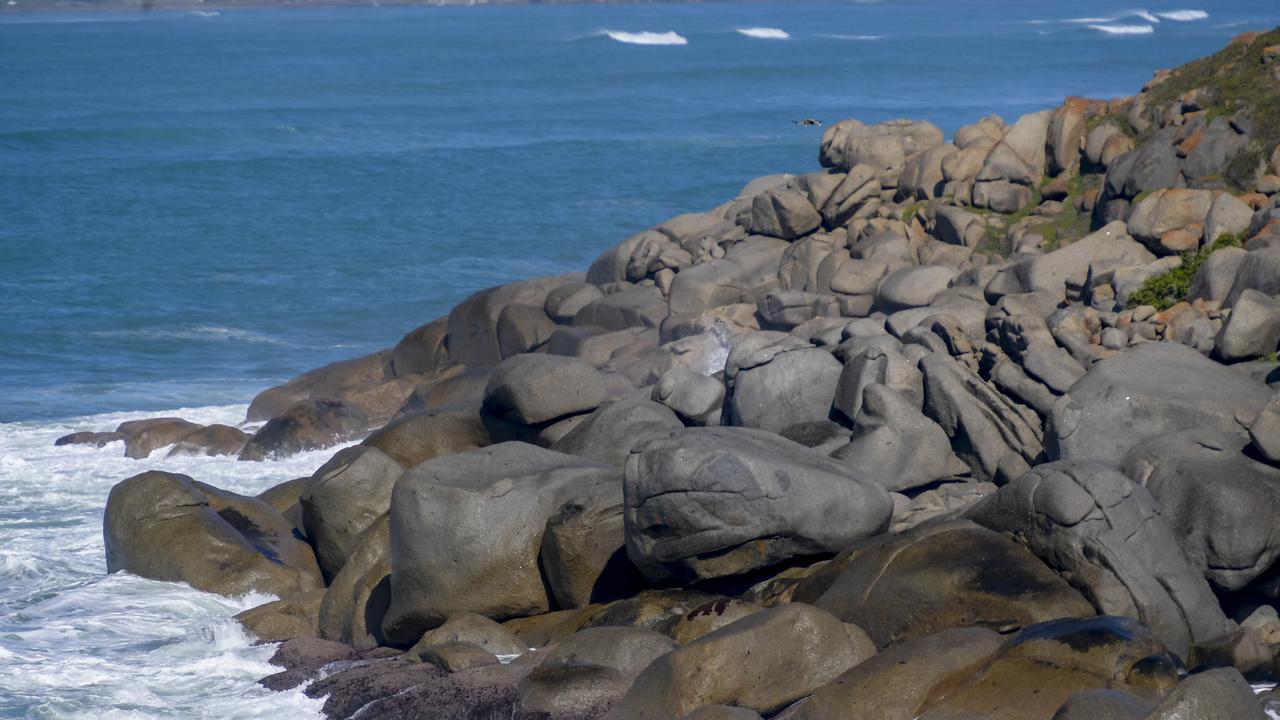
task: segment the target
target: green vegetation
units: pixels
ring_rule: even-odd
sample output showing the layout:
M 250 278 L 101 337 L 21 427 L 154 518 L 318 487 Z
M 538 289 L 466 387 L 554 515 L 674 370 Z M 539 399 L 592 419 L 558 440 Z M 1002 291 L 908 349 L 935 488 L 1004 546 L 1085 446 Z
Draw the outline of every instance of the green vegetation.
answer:
M 1280 84 L 1273 75 L 1274 67 L 1263 65 L 1263 48 L 1280 44 L 1280 27 L 1260 35 L 1247 43 L 1234 43 L 1215 54 L 1192 62 L 1179 68 L 1168 78 L 1152 87 L 1148 98 L 1153 107 L 1164 108 L 1192 90 L 1199 90 L 1196 100 L 1204 110 L 1206 119 L 1210 121 L 1219 117 L 1248 117 L 1252 122 L 1252 143 L 1233 158 L 1224 178 L 1233 188 L 1244 189 L 1251 184 L 1255 169 L 1280 141 Z
M 1197 270 L 1213 251 L 1228 247 L 1242 247 L 1242 242 L 1240 236 L 1228 233 L 1221 236 L 1213 243 L 1200 248 L 1182 253 L 1182 264 L 1178 267 L 1150 278 L 1136 291 L 1130 295 L 1127 301 L 1127 307 L 1135 307 L 1143 305 L 1151 305 L 1161 311 L 1185 300 Z

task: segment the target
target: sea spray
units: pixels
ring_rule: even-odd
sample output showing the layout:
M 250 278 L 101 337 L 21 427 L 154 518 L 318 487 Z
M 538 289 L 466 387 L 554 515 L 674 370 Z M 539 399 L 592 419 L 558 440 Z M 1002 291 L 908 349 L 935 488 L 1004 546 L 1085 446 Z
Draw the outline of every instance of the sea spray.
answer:
M 273 694 L 255 683 L 261 677 L 279 671 L 268 663 L 275 647 L 257 646 L 231 616 L 273 598 L 264 594 L 229 599 L 195 590 L 184 584 L 159 582 L 123 573 L 106 575 L 101 522 L 107 494 L 115 483 L 149 469 L 177 472 L 241 494 L 253 495 L 286 480 L 310 474 L 338 449 L 309 452 L 279 462 L 238 462 L 234 456 L 165 458 L 165 448 L 144 460 L 125 459 L 120 441 L 100 448 L 52 445 L 55 438 L 78 429 L 110 430 L 123 421 L 170 414 L 200 422 L 234 424 L 244 418 L 245 405 L 175 409 L 156 413 L 114 413 L 61 421 L 0 424 L 0 535 L 5 541 L 0 552 L 0 717 L 100 717 L 120 714 L 153 717 L 260 717 L 319 718 L 320 704 L 295 691 Z

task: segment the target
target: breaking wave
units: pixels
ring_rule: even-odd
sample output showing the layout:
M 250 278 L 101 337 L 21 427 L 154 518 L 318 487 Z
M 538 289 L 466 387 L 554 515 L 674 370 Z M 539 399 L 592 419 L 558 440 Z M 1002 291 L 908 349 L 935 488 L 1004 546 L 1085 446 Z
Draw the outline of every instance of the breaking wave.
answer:
M 1158 12 L 1155 14 L 1163 19 L 1182 22 L 1202 20 L 1209 18 L 1209 13 L 1203 10 L 1174 10 L 1176 11 Z
M 783 40 L 791 38 L 790 34 L 783 30 L 778 28 L 758 27 L 754 28 L 742 28 L 735 30 L 740 34 L 749 37 L 759 39 L 766 39 Z
M 1125 36 L 1130 35 L 1146 35 L 1154 33 L 1154 27 L 1150 25 L 1102 25 L 1090 24 L 1088 28 L 1111 35 Z
M 606 30 L 602 34 L 620 43 L 643 45 L 688 45 L 688 39 L 673 31 L 659 33 L 646 31 L 638 32 L 627 32 Z

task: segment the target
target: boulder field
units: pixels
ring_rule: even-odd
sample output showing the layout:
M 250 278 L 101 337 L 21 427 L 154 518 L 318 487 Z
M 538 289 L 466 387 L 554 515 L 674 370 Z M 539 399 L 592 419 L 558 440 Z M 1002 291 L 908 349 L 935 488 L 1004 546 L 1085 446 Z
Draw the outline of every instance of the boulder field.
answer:
M 1135 97 L 1106 101 L 1078 99 L 1010 121 L 988 116 L 947 137 L 927 121 L 843 122 L 825 128 L 815 171 L 758 178 L 717 208 L 672 218 L 608 248 L 584 273 L 535 278 L 477 292 L 384 351 L 317 369 L 257 396 L 248 411 L 255 433 L 164 417 L 66 437 L 59 443 L 122 444 L 131 458 L 159 451 L 237 454 L 246 462 L 351 442 L 316 472 L 250 498 L 225 492 L 192 478 L 151 469 L 114 487 L 104 515 L 108 567 L 231 595 L 257 590 L 280 598 L 238 616 L 263 642 L 281 642 L 267 688 L 305 687 L 331 718 L 610 720 L 1263 720 L 1265 703 L 1249 682 L 1276 682 L 1280 661 L 1280 154 L 1276 105 L 1241 106 L 1214 81 L 1236 71 L 1272 78 L 1280 30 L 1243 35 L 1215 57 L 1158 76 Z

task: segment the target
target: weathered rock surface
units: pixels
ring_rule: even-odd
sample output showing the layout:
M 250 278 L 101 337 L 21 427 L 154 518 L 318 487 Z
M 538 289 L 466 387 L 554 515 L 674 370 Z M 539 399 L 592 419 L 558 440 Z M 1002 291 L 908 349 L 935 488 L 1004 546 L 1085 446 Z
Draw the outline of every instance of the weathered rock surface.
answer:
M 126 571 L 151 579 L 187 583 L 198 589 L 235 597 L 253 591 L 285 597 L 324 586 L 311 547 L 294 536 L 293 526 L 263 501 L 229 493 L 194 481 L 188 476 L 151 470 L 123 481 L 112 489 L 104 515 L 104 536 L 108 572 Z
M 975 716 L 999 720 L 1050 719 L 1072 695 L 1083 690 L 1106 688 L 1124 690 L 1151 699 L 1160 697 L 1177 683 L 1176 665 L 1156 636 L 1132 618 L 1099 617 L 1080 620 L 1058 620 L 1028 627 L 1007 642 L 975 677 L 937 702 L 931 704 L 919 715 L 920 720 L 940 720 Z
M 1230 432 L 1238 428 L 1237 413 L 1243 413 L 1251 418 L 1257 415 L 1269 396 L 1267 389 L 1251 379 L 1211 361 L 1193 349 L 1177 343 L 1143 343 L 1093 365 L 1088 372 L 1055 407 L 1046 431 L 1046 453 L 1051 459 L 1101 461 L 1119 467 L 1130 448 L 1147 439 L 1193 428 L 1216 429 Z
M 1193 643 L 1217 637 L 1231 630 L 1233 624 L 1225 617 L 1202 574 L 1178 551 L 1178 539 L 1160 512 L 1160 506 L 1150 494 L 1110 466 L 1095 462 L 1058 462 L 1041 465 L 970 508 L 964 514 L 985 527 L 1008 534 L 1078 586 L 1102 614 L 1130 616 L 1145 622 L 1170 649 L 1184 657 Z
M 392 458 L 374 447 L 355 446 L 341 451 L 318 470 L 307 483 L 300 499 L 307 536 L 315 548 L 317 560 L 326 577 L 331 578 L 339 572 L 357 546 L 360 537 L 375 521 L 389 511 L 392 487 L 405 469 Z
M 604 380 L 596 369 L 580 359 L 562 356 L 537 354 L 520 354 L 505 360 L 490 377 L 484 396 L 484 408 L 495 414 L 526 425 L 534 425 L 570 415 L 588 412 L 599 406 L 606 396 Z
M 1003 638 L 992 630 L 974 627 L 951 629 L 897 644 L 855 666 L 824 686 L 789 716 L 790 720 L 862 720 L 873 717 L 879 720 L 915 720 L 928 701 L 944 694 L 974 675 L 1001 646 Z
M 860 629 L 844 624 L 828 613 L 799 603 L 758 612 L 658 658 L 639 675 L 629 691 L 606 717 L 610 720 L 668 720 L 681 717 L 701 705 L 721 704 L 747 708 L 766 714 L 778 711 L 790 703 L 809 694 L 875 653 L 874 648 Z
M 1123 466 L 1126 475 L 1145 487 L 1160 505 L 1161 514 L 1170 525 L 1191 565 L 1201 571 L 1215 586 L 1227 590 L 1239 590 L 1267 570 L 1280 554 L 1280 539 L 1273 538 L 1274 519 L 1280 511 L 1280 470 L 1251 458 L 1244 452 L 1250 440 L 1243 432 L 1228 433 L 1197 428 L 1155 438 L 1136 446 L 1126 457 Z
M 885 531 L 893 509 L 885 489 L 858 476 L 841 464 L 773 434 L 745 428 L 690 428 L 641 446 L 628 458 L 625 476 L 627 548 L 631 560 L 652 580 L 690 580 L 729 576 L 761 568 L 795 556 L 834 553 L 861 538 Z
M 616 468 L 516 442 L 510 442 L 430 460 L 411 468 L 397 481 L 392 496 L 390 522 L 391 601 L 382 629 L 390 643 L 408 644 L 455 612 L 469 611 L 500 619 L 547 612 L 551 603 L 537 560 L 547 519 L 563 506 L 599 484 L 621 482 Z
M 880 648 L 955 627 L 988 627 L 1006 632 L 1039 622 L 1064 617 L 1084 617 L 1094 614 L 1093 606 L 1041 561 L 1016 543 L 966 520 L 920 526 L 901 534 L 876 537 L 858 544 L 799 582 L 793 599 L 812 604 L 864 629 Z M 984 558 L 979 565 L 966 560 L 975 557 Z
M 239 460 L 262 460 L 289 456 L 302 451 L 320 449 L 354 439 L 368 428 L 369 419 L 359 408 L 339 400 L 323 399 L 308 399 L 291 406 L 270 420 L 250 438 L 239 454 Z

